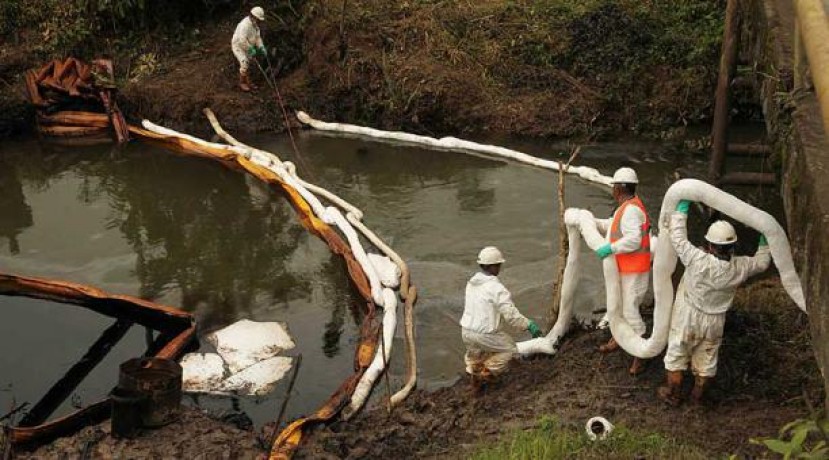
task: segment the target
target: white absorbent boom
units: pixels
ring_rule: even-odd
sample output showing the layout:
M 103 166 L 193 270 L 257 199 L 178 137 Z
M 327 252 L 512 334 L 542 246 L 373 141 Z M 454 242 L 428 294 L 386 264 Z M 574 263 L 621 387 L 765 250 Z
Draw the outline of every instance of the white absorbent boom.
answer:
M 671 278 L 677 264 L 677 256 L 667 236 L 669 219 L 681 199 L 700 202 L 765 235 L 775 264 L 780 274 L 781 282 L 785 290 L 801 310 L 806 311 L 805 301 L 800 280 L 795 270 L 788 239 L 783 229 L 771 215 L 707 183 L 698 180 L 684 179 L 673 184 L 667 191 L 663 200 L 658 223 L 662 238 L 657 238 L 655 243 L 652 278 L 655 303 L 653 332 L 648 339 L 637 335 L 622 315 L 620 278 L 616 262 L 612 257 L 605 258 L 602 265 L 606 289 L 606 300 L 612 335 L 622 348 L 630 354 L 640 358 L 652 358 L 663 351 L 667 343 L 674 300 L 674 292 Z M 558 343 L 569 328 L 573 314 L 573 299 L 578 280 L 582 238 L 592 251 L 606 243 L 605 238 L 598 231 L 594 217 L 589 211 L 571 208 L 565 212 L 565 223 L 568 229 L 569 251 L 565 268 L 558 319 L 546 337 L 521 342 L 517 343 L 520 354 L 555 353 Z

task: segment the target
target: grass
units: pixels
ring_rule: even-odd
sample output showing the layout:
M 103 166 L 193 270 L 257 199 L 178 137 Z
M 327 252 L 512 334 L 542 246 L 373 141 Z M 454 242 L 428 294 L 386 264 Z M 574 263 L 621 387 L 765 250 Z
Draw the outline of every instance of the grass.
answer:
M 544 416 L 539 422 L 538 428 L 517 432 L 492 444 L 481 445 L 470 458 L 477 460 L 500 460 L 504 459 L 519 460 L 565 458 L 598 459 L 620 458 L 629 459 L 637 458 L 682 459 L 708 459 L 712 456 L 699 447 L 681 443 L 675 439 L 667 438 L 657 433 L 643 433 L 618 425 L 605 441 L 590 441 L 584 431 L 563 424 L 553 417 Z

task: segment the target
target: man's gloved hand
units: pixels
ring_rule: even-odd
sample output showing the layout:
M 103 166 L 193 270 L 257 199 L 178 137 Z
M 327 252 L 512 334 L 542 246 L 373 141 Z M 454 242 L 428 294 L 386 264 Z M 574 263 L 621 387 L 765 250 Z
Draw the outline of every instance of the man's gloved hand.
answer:
M 603 259 L 607 257 L 612 254 L 612 248 L 610 243 L 608 243 L 604 245 L 595 250 L 596 255 L 601 259 Z
M 258 50 L 260 55 L 264 57 L 265 56 L 266 56 L 267 51 L 264 45 L 263 45 L 258 48 Z
M 257 53 L 257 47 L 253 45 L 250 45 L 247 49 L 247 55 L 250 57 L 254 57 Z
M 768 246 L 768 243 L 764 235 L 762 234 L 761 234 L 759 239 L 759 243 L 758 245 L 759 247 Z
M 533 338 L 537 338 L 542 336 L 542 332 L 538 325 L 532 320 L 529 320 L 528 328 L 527 329 L 531 334 Z
M 677 204 L 676 211 L 687 215 L 688 214 L 691 203 L 690 201 L 686 200 L 682 200 Z

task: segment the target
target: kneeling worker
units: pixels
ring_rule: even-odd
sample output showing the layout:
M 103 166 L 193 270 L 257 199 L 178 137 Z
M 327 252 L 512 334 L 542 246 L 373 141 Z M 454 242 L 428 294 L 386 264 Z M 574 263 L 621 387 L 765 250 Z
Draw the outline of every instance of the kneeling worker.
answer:
M 683 373 L 690 365 L 695 378 L 691 399 L 695 404 L 701 402 L 705 388 L 716 373 L 719 347 L 722 341 L 726 312 L 732 305 L 737 287 L 753 275 L 764 272 L 770 264 L 771 256 L 765 237 L 761 234 L 758 249 L 753 257 L 733 256 L 737 236 L 733 226 L 725 221 L 715 221 L 706 232 L 707 251 L 694 246 L 688 241 L 686 223 L 690 201 L 681 201 L 672 215 L 669 230 L 671 243 L 686 269 L 677 291 L 672 317 L 667 351 L 664 360 L 667 377 L 666 385 L 659 388 L 657 393 L 659 398 L 674 406 L 680 404 Z
M 502 317 L 511 326 L 519 330 L 528 330 L 534 338 L 542 336 L 541 331 L 537 324 L 520 313 L 513 303 L 510 293 L 499 280 L 497 276 L 505 260 L 498 248 L 490 246 L 481 249 L 477 261 L 481 270 L 470 279 L 466 286 L 464 311 L 460 323 L 462 330 L 462 338 L 467 349 L 465 356 L 466 372 L 472 376 L 473 385 L 485 382 L 505 371 L 511 358 L 517 351 L 516 343 L 508 333 L 502 330 L 501 323 Z

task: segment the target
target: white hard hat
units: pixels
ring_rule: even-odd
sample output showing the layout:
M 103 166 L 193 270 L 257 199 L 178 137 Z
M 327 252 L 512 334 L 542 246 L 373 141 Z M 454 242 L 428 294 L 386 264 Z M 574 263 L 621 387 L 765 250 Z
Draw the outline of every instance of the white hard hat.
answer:
M 479 253 L 477 263 L 481 265 L 492 265 L 501 264 L 505 262 L 505 260 L 501 252 L 495 246 L 489 246 L 482 249 Z
M 732 244 L 737 241 L 737 235 L 732 225 L 728 221 L 719 220 L 712 224 L 705 235 L 705 239 L 712 244 L 723 245 Z
M 625 183 L 638 184 L 638 178 L 636 172 L 632 168 L 626 167 L 621 168 L 617 169 L 613 176 L 612 181 L 613 184 Z
M 250 12 L 254 17 L 262 21 L 266 20 L 265 19 L 265 14 L 263 8 L 257 6 L 253 8 L 252 8 Z

